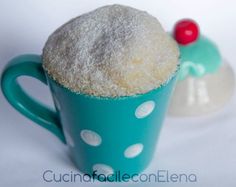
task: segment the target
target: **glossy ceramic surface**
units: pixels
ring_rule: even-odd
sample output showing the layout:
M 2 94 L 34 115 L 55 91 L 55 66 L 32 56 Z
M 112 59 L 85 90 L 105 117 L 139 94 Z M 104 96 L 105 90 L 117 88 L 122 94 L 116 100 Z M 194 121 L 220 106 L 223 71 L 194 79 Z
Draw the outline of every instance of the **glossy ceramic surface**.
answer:
M 24 115 L 43 127 L 51 131 L 64 142 L 65 140 L 70 148 L 74 161 L 80 171 L 90 174 L 94 172 L 105 176 L 113 174 L 117 171 L 130 174 L 138 173 L 148 166 L 152 158 L 170 98 L 172 90 L 175 84 L 175 76 L 164 85 L 145 94 L 137 95 L 129 97 L 109 98 L 101 98 L 72 92 L 57 83 L 48 76 L 43 70 L 40 56 L 36 55 L 23 55 L 12 60 L 3 72 L 1 85 L 3 92 L 9 103 Z M 16 81 L 17 77 L 25 75 L 37 78 L 44 83 L 49 85 L 53 98 L 56 109 L 56 111 L 51 111 L 27 95 Z
M 234 92 L 235 84 L 235 78 L 233 70 L 228 63 L 224 59 L 223 63 L 215 73 L 210 73 L 200 77 L 189 76 L 183 80 L 179 81 L 178 82 L 175 88 L 174 93 L 171 99 L 171 103 L 169 109 L 169 114 L 175 116 L 195 116 L 207 114 L 218 110 L 224 106 L 228 102 L 232 96 Z

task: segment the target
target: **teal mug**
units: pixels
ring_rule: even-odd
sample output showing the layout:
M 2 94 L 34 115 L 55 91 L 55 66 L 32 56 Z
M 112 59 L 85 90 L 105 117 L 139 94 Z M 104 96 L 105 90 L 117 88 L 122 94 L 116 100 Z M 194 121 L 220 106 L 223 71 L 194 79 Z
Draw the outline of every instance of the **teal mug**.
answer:
M 2 90 L 6 98 L 12 106 L 24 115 L 57 136 L 62 142 L 67 143 L 70 149 L 73 160 L 80 171 L 87 174 L 99 176 L 113 176 L 119 171 L 120 174 L 127 174 L 131 176 L 144 170 L 150 162 L 153 156 L 171 94 L 176 81 L 176 73 L 162 86 L 147 93 L 132 96 L 112 98 L 104 97 L 97 97 L 73 92 L 54 81 L 43 69 L 42 64 L 41 56 L 37 55 L 22 55 L 10 61 L 3 72 L 1 82 Z M 55 107 L 55 111 L 44 106 L 26 94 L 16 80 L 21 76 L 27 76 L 34 77 L 50 87 L 51 92 Z

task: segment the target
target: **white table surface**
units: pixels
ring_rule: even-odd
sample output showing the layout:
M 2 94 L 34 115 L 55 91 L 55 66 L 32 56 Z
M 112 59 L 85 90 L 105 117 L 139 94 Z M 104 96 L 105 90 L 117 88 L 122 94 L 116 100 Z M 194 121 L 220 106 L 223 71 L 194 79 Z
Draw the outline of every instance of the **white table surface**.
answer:
M 17 186 L 22 187 L 32 186 L 36 187 L 47 186 L 79 186 L 83 187 L 110 186 L 168 186 L 225 187 L 236 187 L 236 97 L 234 96 L 231 101 L 223 109 L 216 113 L 202 117 L 194 118 L 173 118 L 167 117 L 163 127 L 154 159 L 145 173 L 152 173 L 161 169 L 176 173 L 196 173 L 198 183 L 150 183 L 128 184 L 123 183 L 115 184 L 69 182 L 71 183 L 46 183 L 42 177 L 44 171 L 50 169 L 57 173 L 63 173 L 78 172 L 70 160 L 68 149 L 53 135 L 18 113 L 9 105 L 0 91 L 0 186 L 9 187 Z M 117 1 L 100 0 L 102 1 L 84 0 L 37 0 L 33 1 L 27 0 L 16 1 L 12 0 L 0 0 L 0 72 L 9 59 L 16 55 L 24 53 L 35 53 L 40 54 L 47 37 L 53 30 L 70 18 L 105 4 L 120 3 L 129 5 L 146 10 L 158 17 L 166 29 L 170 30 L 177 19 L 184 17 L 190 17 L 195 19 L 199 22 L 204 33 L 212 38 L 219 46 L 224 56 L 236 70 L 235 44 L 236 38 L 235 30 L 236 26 L 235 4 L 233 0 L 216 1 L 212 0 L 200 0 L 196 1 L 182 0 L 176 1 L 172 0 L 158 1 L 153 0 L 147 1 L 140 0 L 134 1 L 123 0 Z M 34 96 L 45 103 L 51 105 L 52 101 L 47 87 L 34 80 L 25 79 L 22 84 Z

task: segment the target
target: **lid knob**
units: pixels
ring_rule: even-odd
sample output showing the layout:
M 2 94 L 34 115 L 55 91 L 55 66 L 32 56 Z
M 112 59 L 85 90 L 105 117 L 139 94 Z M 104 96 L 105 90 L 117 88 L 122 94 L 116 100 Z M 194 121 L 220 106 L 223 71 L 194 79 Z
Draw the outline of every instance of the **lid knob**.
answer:
M 181 45 L 187 45 L 194 42 L 198 39 L 199 33 L 199 29 L 198 25 L 194 20 L 188 19 L 183 19 L 179 21 L 175 24 L 174 31 L 174 33 L 173 34 L 176 41 Z

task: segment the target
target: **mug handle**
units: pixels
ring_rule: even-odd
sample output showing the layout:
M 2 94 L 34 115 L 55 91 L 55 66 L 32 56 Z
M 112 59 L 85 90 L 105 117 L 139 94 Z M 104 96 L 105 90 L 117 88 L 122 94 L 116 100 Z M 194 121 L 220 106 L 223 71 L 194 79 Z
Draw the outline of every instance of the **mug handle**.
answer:
M 39 80 L 43 83 L 47 85 L 47 81 L 45 73 L 42 66 L 41 56 L 37 55 L 21 55 L 11 60 L 6 67 L 3 72 L 1 80 L 1 85 L 3 93 L 6 98 L 11 105 L 22 114 L 30 119 L 35 122 L 42 127 L 46 128 L 48 130 L 58 137 L 65 144 L 65 139 L 60 122 L 59 123 L 59 118 L 56 112 L 43 105 L 32 98 L 26 93 L 24 91 L 21 87 L 17 81 L 17 78 L 21 76 L 27 76 L 35 78 Z

